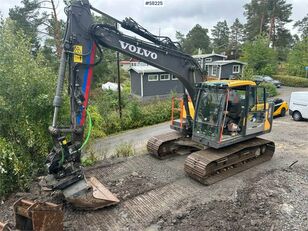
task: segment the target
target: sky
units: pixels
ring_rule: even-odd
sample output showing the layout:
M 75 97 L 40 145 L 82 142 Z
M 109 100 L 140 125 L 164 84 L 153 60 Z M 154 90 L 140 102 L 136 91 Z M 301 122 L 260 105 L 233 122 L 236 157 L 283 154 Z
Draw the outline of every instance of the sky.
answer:
M 186 35 L 194 25 L 199 24 L 203 27 L 208 28 L 210 31 L 218 21 L 226 20 L 230 27 L 235 19 L 238 18 L 243 24 L 245 21 L 243 5 L 250 2 L 250 0 L 166 0 L 162 0 L 164 5 L 163 7 L 145 7 L 145 0 L 90 0 L 91 5 L 115 18 L 122 20 L 126 17 L 131 17 L 141 25 L 154 34 L 160 34 L 175 39 L 175 33 L 178 31 Z M 287 0 L 288 3 L 292 3 L 293 6 L 293 10 L 291 18 L 293 22 L 286 26 L 294 33 L 297 33 L 293 28 L 294 22 L 303 18 L 308 12 L 308 0 Z M 1 0 L 0 9 L 3 16 L 7 18 L 9 9 L 21 4 L 19 0 Z M 64 19 L 65 15 L 63 11 L 64 4 L 61 2 L 64 0 L 56 0 L 54 1 L 59 4 L 57 9 L 60 14 L 60 17 Z

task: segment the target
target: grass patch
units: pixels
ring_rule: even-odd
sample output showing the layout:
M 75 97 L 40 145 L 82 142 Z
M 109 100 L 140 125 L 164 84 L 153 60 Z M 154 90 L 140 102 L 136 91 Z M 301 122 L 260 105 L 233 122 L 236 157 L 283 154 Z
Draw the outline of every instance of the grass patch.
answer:
M 115 154 L 116 157 L 126 157 L 133 156 L 135 154 L 134 149 L 132 144 L 128 143 L 124 143 L 120 144 L 120 145 L 116 147 Z
M 81 158 L 81 162 L 82 166 L 86 167 L 91 166 L 93 166 L 98 160 L 98 158 L 93 151 L 89 151 L 89 155 L 86 156 Z

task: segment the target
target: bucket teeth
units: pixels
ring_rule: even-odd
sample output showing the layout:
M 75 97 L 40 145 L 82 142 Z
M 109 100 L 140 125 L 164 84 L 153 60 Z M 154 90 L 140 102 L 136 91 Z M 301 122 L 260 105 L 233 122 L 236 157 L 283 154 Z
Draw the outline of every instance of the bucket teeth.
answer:
M 102 184 L 94 177 L 91 177 L 89 180 L 83 179 L 77 182 L 64 190 L 63 189 L 63 193 L 67 201 L 71 203 L 75 207 L 80 209 L 89 210 L 94 210 L 98 209 L 119 203 L 119 199 L 114 195 Z

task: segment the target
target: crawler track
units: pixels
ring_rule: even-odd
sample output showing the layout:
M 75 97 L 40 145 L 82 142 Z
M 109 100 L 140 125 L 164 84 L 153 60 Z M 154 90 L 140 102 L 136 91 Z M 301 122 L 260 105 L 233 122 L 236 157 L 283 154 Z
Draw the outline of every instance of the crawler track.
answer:
M 205 150 L 201 150 L 193 153 L 188 156 L 185 162 L 185 172 L 191 177 L 203 184 L 207 185 L 212 184 L 235 174 L 250 168 L 263 162 L 267 161 L 271 159 L 274 153 L 275 149 L 275 145 L 273 142 L 263 139 L 259 138 L 255 138 L 241 143 L 236 144 L 232 146 L 221 149 L 215 149 L 209 148 Z
M 151 137 L 148 142 L 147 144 L 147 148 L 149 153 L 150 154 L 156 157 L 156 158 L 163 159 L 173 154 L 174 154 L 177 149 L 177 145 L 173 142 L 175 141 L 181 138 L 182 138 L 182 134 L 178 132 L 173 131 L 168 133 L 167 133 L 157 136 Z

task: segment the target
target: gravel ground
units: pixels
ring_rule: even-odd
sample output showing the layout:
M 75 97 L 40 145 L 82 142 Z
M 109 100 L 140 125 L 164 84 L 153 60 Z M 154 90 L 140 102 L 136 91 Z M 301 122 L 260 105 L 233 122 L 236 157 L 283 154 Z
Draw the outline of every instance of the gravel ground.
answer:
M 187 201 L 178 208 L 159 217 L 154 227 L 158 230 L 184 230 L 188 231 L 199 230 L 201 226 L 203 230 L 297 230 L 307 230 L 308 224 L 307 218 L 308 206 L 307 197 L 308 199 L 308 180 L 306 168 L 301 164 L 293 168 L 275 169 L 259 174 L 255 177 L 250 179 L 251 184 L 247 182 L 247 186 L 237 191 L 234 196 L 226 200 L 214 200 L 207 203 L 198 203 L 198 201 Z
M 72 230 L 211 230 L 308 230 L 308 222 L 307 218 L 308 210 L 308 148 L 307 144 L 308 136 L 307 130 L 308 126 L 308 121 L 296 122 L 289 116 L 275 119 L 272 132 L 261 137 L 275 141 L 276 151 L 272 160 L 226 179 L 213 185 L 206 187 L 187 177 L 183 170 L 183 164 L 186 157 L 180 156 L 160 161 L 148 155 L 143 155 L 106 162 L 106 160 L 87 170 L 87 175 L 94 175 L 115 194 L 120 198 L 121 203 L 116 206 L 93 212 L 77 211 L 63 201 L 62 195 L 44 193 L 40 191 L 36 181 L 29 192 L 20 192 L 12 195 L 0 204 L 0 221 L 13 221 L 12 204 L 21 197 L 32 199 L 46 200 L 57 203 L 63 203 L 65 211 L 65 230 Z M 292 88 L 282 87 L 280 97 L 287 101 L 291 91 L 306 90 L 299 88 Z M 142 135 L 149 136 L 151 132 L 151 127 L 143 129 L 138 129 L 136 138 L 139 143 Z M 117 137 L 123 140 L 128 136 L 132 138 L 133 130 L 126 134 L 122 134 Z M 153 126 L 153 132 L 160 129 L 161 125 Z

